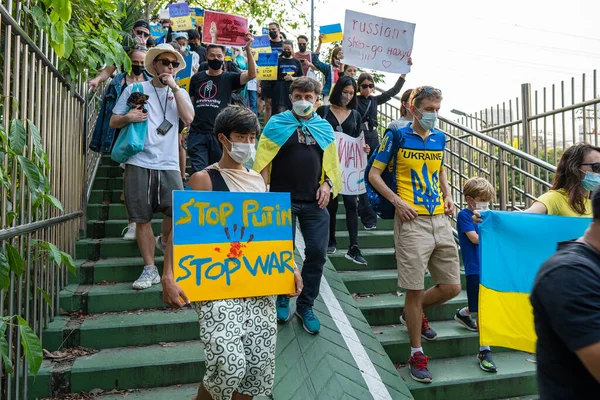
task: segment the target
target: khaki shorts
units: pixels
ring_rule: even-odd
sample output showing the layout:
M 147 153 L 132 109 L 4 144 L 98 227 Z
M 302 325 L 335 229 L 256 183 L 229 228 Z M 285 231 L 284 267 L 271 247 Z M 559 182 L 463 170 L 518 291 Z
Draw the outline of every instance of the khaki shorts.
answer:
M 443 215 L 429 216 L 419 216 L 414 220 L 402 222 L 396 213 L 394 220 L 394 237 L 398 274 L 398 286 L 408 290 L 423 290 L 426 270 L 430 272 L 435 284 L 460 284 L 460 274 L 458 253 L 452 230 L 447 216 Z

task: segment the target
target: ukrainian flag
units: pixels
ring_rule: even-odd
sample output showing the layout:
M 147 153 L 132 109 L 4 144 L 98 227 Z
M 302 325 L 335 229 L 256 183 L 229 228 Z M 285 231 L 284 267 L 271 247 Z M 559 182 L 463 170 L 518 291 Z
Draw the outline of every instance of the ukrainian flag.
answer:
M 535 353 L 536 336 L 534 326 L 533 311 L 529 298 L 537 272 L 543 263 L 556 252 L 557 243 L 581 237 L 591 222 L 590 218 L 566 217 L 514 212 L 487 211 L 482 213 L 483 221 L 480 225 L 481 272 L 479 300 L 480 345 L 489 345 L 505 347 L 528 352 Z
M 323 26 L 320 27 L 320 33 L 324 35 L 322 42 L 324 43 L 331 42 L 340 41 L 343 39 L 343 35 L 342 31 L 341 24 L 337 23 L 339 24 L 335 24 Z
M 283 144 L 285 144 L 292 134 L 296 134 L 296 132 L 299 127 L 304 131 L 308 131 L 314 138 L 317 144 L 324 152 L 323 156 L 322 169 L 320 184 L 323 184 L 325 177 L 329 178 L 333 184 L 332 193 L 335 198 L 343 186 L 337 148 L 334 131 L 329 123 L 314 113 L 312 117 L 308 120 L 297 119 L 290 110 L 277 114 L 271 117 L 264 129 L 260 138 L 254 163 L 253 168 L 256 172 L 260 173 L 265 167 L 270 166 L 272 161 L 275 157 Z

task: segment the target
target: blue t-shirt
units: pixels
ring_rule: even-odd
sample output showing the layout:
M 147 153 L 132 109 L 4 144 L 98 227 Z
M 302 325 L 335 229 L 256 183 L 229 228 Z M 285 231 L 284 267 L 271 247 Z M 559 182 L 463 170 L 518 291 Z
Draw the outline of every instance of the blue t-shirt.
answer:
M 480 261 L 479 246 L 471 242 L 465 233 L 468 232 L 475 231 L 479 236 L 479 227 L 472 221 L 473 212 L 467 208 L 463 208 L 458 214 L 457 219 L 457 226 L 458 236 L 462 258 L 465 269 L 465 275 L 480 275 Z

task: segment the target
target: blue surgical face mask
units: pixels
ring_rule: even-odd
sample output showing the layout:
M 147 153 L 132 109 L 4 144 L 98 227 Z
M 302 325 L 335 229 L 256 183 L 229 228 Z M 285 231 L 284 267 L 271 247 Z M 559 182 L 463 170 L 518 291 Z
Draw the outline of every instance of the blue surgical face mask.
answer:
M 419 121 L 419 123 L 423 129 L 428 130 L 430 130 L 434 128 L 437 120 L 437 113 L 433 112 L 423 112 L 419 111 L 422 115 L 422 117 Z
M 585 176 L 581 183 L 584 189 L 591 192 L 599 186 L 600 186 L 600 174 L 588 171 L 585 171 Z

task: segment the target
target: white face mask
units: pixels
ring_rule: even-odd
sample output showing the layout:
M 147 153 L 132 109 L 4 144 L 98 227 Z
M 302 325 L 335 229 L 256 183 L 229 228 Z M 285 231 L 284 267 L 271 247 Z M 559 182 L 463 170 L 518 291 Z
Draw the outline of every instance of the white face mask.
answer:
M 226 151 L 233 160 L 238 163 L 243 164 L 250 160 L 255 158 L 256 153 L 256 149 L 254 144 L 250 143 L 242 143 L 232 142 L 228 140 L 231 145 L 232 149 L 228 150 L 226 146 L 225 147 Z
M 300 100 L 293 102 L 293 110 L 296 115 L 301 116 L 308 116 L 312 114 L 314 106 L 311 102 L 304 100 Z

